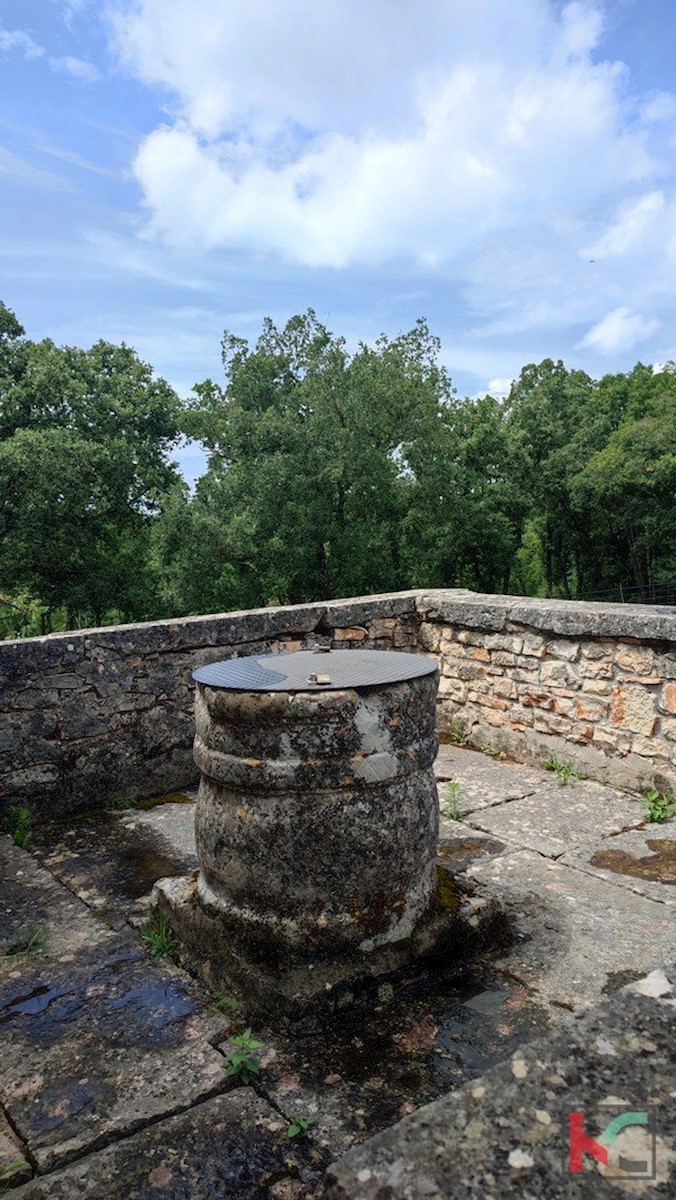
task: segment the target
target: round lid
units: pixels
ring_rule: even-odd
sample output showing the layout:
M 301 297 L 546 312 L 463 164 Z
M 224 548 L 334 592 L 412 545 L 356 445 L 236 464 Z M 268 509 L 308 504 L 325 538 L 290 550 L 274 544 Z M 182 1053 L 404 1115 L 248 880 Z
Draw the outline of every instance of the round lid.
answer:
M 298 691 L 354 689 L 365 688 L 403 681 L 435 672 L 438 668 L 435 661 L 419 654 L 376 650 L 316 650 L 260 656 L 250 656 L 218 662 L 196 669 L 191 675 L 196 682 L 217 688 L 253 691 Z

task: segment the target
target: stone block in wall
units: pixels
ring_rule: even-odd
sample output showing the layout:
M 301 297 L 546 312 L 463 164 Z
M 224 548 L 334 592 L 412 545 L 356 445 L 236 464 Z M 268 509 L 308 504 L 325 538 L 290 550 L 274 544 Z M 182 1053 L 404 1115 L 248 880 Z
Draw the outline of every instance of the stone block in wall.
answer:
M 524 656 L 540 658 L 545 657 L 547 653 L 546 643 L 543 638 L 537 635 L 529 634 L 525 634 L 522 641 L 522 647 L 519 653 Z
M 543 662 L 540 668 L 540 673 L 539 677 L 542 684 L 567 686 L 576 683 L 576 677 L 573 669 L 565 661 L 555 661 L 553 662 Z
M 663 688 L 658 703 L 658 707 L 661 712 L 667 714 L 676 714 L 676 683 L 669 682 Z
M 652 671 L 654 662 L 654 653 L 650 647 L 628 644 L 620 642 L 617 647 L 615 661 L 622 669 L 635 675 L 650 675 Z
M 655 731 L 657 718 L 654 693 L 644 688 L 635 686 L 614 686 L 613 691 L 613 698 L 611 710 L 611 720 L 613 725 L 621 727 L 650 738 Z
M 565 660 L 571 662 L 577 661 L 580 656 L 580 647 L 578 642 L 569 640 L 560 639 L 547 642 L 547 654 L 553 657 Z
M 339 644 L 346 641 L 350 641 L 361 642 L 367 638 L 369 632 L 364 628 L 347 626 L 340 628 L 336 628 L 333 633 L 333 640 Z M 371 626 L 371 632 L 374 637 L 379 635 L 372 632 L 373 626 Z
M 595 660 L 607 658 L 612 659 L 614 655 L 616 643 L 610 639 L 599 639 L 592 641 L 582 641 L 580 645 L 581 655 L 587 659 Z
M 636 737 L 632 739 L 631 746 L 632 751 L 644 757 L 652 759 L 661 759 L 668 760 L 669 756 L 669 751 L 668 746 L 659 739 L 655 737 Z

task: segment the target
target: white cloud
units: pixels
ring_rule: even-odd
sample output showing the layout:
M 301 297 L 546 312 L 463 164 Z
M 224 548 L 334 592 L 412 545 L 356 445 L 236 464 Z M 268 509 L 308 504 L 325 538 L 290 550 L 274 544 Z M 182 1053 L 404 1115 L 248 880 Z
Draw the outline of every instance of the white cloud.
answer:
M 8 31 L 0 28 L 0 50 L 5 51 L 9 51 L 16 50 L 22 53 L 28 59 L 36 59 L 42 57 L 45 53 L 44 49 L 34 41 L 30 34 L 22 30 Z
M 90 83 L 96 82 L 99 78 L 99 73 L 96 67 L 88 61 L 69 56 L 64 56 L 60 57 L 50 57 L 49 64 L 52 69 L 58 72 L 64 72 L 83 82 Z
M 509 394 L 513 382 L 513 378 L 503 377 L 499 377 L 489 381 L 488 386 L 488 393 L 497 398 L 504 398 Z
M 660 326 L 660 321 L 654 318 L 649 318 L 633 313 L 626 307 L 619 307 L 610 312 L 589 331 L 581 341 L 579 345 L 590 347 L 606 354 L 630 350 L 639 342 L 644 341 L 651 337 Z
M 622 206 L 616 218 L 597 242 L 580 253 L 599 259 L 609 256 L 620 256 L 639 248 L 645 237 L 655 226 L 657 218 L 664 212 L 666 205 L 664 194 L 660 191 L 652 191 L 639 199 Z
M 464 256 L 476 239 L 539 219 L 556 220 L 558 214 L 652 178 L 660 170 L 642 129 L 625 121 L 625 74 L 619 65 L 591 59 L 603 27 L 598 7 L 574 3 L 560 13 L 543 0 L 486 0 L 470 8 L 460 0 L 421 0 L 392 7 L 391 0 L 371 0 L 367 7 L 348 0 L 325 6 L 294 0 L 282 6 L 275 0 L 233 0 L 226 11 L 219 0 L 195 0 L 189 11 L 182 0 L 141 0 L 117 15 L 115 40 L 128 66 L 146 82 L 163 85 L 173 96 L 175 118 L 146 137 L 134 166 L 155 230 L 170 242 L 207 250 L 228 245 L 270 251 L 309 265 L 345 266 L 408 256 L 431 270 Z

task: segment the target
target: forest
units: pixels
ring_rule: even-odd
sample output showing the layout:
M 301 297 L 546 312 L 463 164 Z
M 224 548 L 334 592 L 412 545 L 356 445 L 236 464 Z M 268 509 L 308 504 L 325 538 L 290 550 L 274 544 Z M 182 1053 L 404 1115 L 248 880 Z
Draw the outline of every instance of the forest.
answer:
M 308 310 L 279 328 L 268 318 L 254 346 L 226 331 L 222 340 L 223 376 L 202 381 L 184 401 L 130 347 L 99 341 L 88 350 L 28 339 L 12 309 L 0 304 L 0 637 L 13 638 L 75 628 L 423 587 L 461 587 L 486 592 L 606 600 L 676 602 L 676 366 L 643 366 L 597 379 L 550 359 L 524 367 L 507 397 L 459 397 L 440 359 L 440 344 L 422 319 L 407 333 L 350 349 Z M 191 491 L 171 456 L 186 438 L 208 451 L 208 467 Z

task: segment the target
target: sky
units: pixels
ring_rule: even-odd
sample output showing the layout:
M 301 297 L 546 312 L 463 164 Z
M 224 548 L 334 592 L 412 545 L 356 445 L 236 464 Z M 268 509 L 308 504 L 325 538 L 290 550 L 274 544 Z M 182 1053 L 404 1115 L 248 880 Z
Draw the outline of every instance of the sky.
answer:
M 460 395 L 503 394 L 525 364 L 550 357 L 597 375 L 676 358 L 676 0 L 575 0 L 187 0 L 0 0 L 0 298 L 16 312 L 31 338 L 87 346 L 100 338 L 130 344 L 184 396 L 203 378 L 221 379 L 220 340 L 224 328 L 254 341 L 267 314 L 279 323 L 309 308 L 350 346 L 406 331 L 423 315 L 442 344 L 441 356 Z M 188 479 L 203 469 L 203 456 L 193 445 L 177 456 Z

